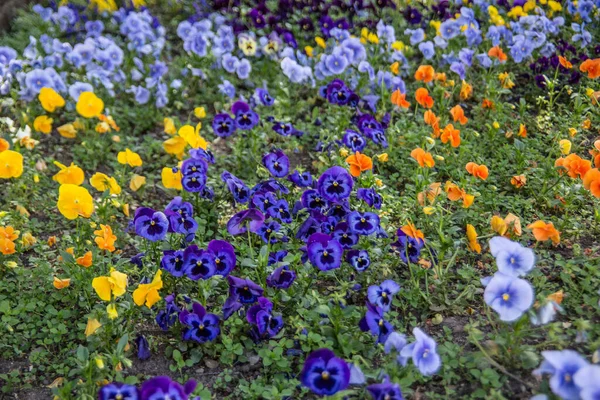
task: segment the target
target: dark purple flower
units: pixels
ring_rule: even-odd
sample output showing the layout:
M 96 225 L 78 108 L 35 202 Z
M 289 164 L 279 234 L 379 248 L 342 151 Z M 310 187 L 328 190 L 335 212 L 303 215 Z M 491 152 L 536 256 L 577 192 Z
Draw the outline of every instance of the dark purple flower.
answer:
M 403 14 L 406 21 L 410 24 L 416 25 L 420 23 L 422 19 L 422 16 L 420 12 L 415 8 L 409 6 L 404 10 Z
M 374 189 L 370 188 L 367 189 L 363 188 L 359 188 L 357 191 L 357 198 L 367 203 L 368 205 L 377 209 L 380 209 L 382 205 L 382 197 Z
M 350 380 L 350 369 L 347 363 L 342 359 L 335 357 L 335 355 L 330 349 L 320 349 L 311 353 L 305 361 L 303 369 L 301 373 L 300 379 L 303 385 L 307 387 L 316 394 L 322 396 L 329 396 L 347 388 Z
M 225 182 L 229 190 L 232 194 L 236 202 L 245 203 L 249 200 L 250 196 L 250 191 L 248 187 L 244 183 L 244 182 L 229 172 L 225 170 L 221 175 L 222 182 Z
M 173 326 L 178 319 L 178 315 L 181 310 L 176 304 L 174 300 L 175 300 L 173 295 L 169 295 L 165 297 L 165 301 L 166 305 L 165 309 L 161 310 L 157 313 L 156 320 L 157 324 L 161 327 L 162 330 L 166 331 L 172 326 Z
M 288 264 L 278 268 L 267 278 L 267 285 L 274 288 L 281 289 L 286 289 L 290 287 L 294 281 L 296 277 L 296 273 L 294 271 L 290 270 Z
M 265 27 L 266 23 L 265 19 L 258 9 L 253 9 L 248 13 L 248 17 L 253 23 L 256 28 L 261 29 Z
M 347 262 L 353 266 L 357 271 L 362 272 L 366 270 L 370 265 L 371 261 L 368 252 L 365 250 L 351 250 L 347 252 L 346 258 Z
M 311 263 L 321 271 L 326 271 L 339 268 L 340 267 L 343 253 L 343 249 L 338 241 L 325 234 L 319 233 L 314 233 L 308 238 L 307 248 L 308 256 Z
M 389 311 L 394 295 L 400 290 L 400 286 L 396 282 L 392 280 L 386 280 L 380 285 L 373 285 L 368 288 L 368 299 L 370 303 L 379 307 L 385 312 Z
M 171 211 L 176 212 L 181 215 L 185 217 L 193 217 L 193 206 L 188 202 L 184 202 L 181 196 L 175 196 L 165 209 L 165 213 L 167 211 Z
M 259 120 L 258 114 L 252 110 L 248 104 L 242 101 L 236 101 L 232 106 L 232 112 L 235 116 L 235 123 L 237 128 L 241 130 L 247 130 L 251 129 L 258 124 Z
M 254 195 L 256 193 L 277 192 L 285 194 L 289 194 L 289 189 L 282 184 L 276 180 L 272 178 L 268 179 L 268 180 L 260 182 L 255 185 L 251 191 L 251 195 Z
M 289 136 L 293 133 L 295 129 L 291 123 L 277 122 L 272 126 L 273 131 L 283 136 Z
M 299 23 L 298 24 L 303 31 L 307 32 L 311 32 L 314 30 L 314 26 L 312 21 L 310 18 L 306 17 L 297 22 Z
M 380 220 L 378 215 L 374 213 L 368 212 L 361 213 L 357 211 L 354 211 L 347 215 L 347 220 L 351 233 L 368 236 L 378 231 Z
M 136 210 L 134 219 L 135 233 L 151 241 L 158 241 L 164 239 L 168 231 L 169 226 L 169 222 L 166 216 L 163 212 L 153 210 L 152 208 L 142 207 Z
M 252 281 L 248 279 L 244 279 L 229 275 L 227 278 L 230 286 L 229 294 L 230 292 L 230 297 L 235 299 L 243 304 L 249 304 L 253 303 L 257 301 L 258 297 L 262 296 L 264 290 L 258 285 Z
M 207 313 L 204 307 L 198 303 L 194 303 L 192 307 L 193 312 L 190 312 L 184 309 L 179 315 L 180 323 L 186 326 L 182 334 L 183 340 L 193 340 L 200 343 L 204 343 L 209 341 L 213 341 L 220 333 L 219 321 L 219 317 L 214 314 Z
M 294 170 L 294 172 L 287 177 L 287 179 L 296 185 L 300 187 L 308 187 L 312 185 L 313 180 L 312 176 L 309 171 L 307 171 L 300 173 L 296 170 Z
M 348 198 L 353 188 L 353 181 L 352 177 L 347 170 L 339 166 L 334 166 L 325 171 L 318 180 L 317 185 L 320 194 L 327 200 L 333 202 L 340 202 Z
M 206 150 L 201 148 L 198 148 L 194 149 L 190 149 L 189 151 L 190 157 L 197 159 L 202 160 L 213 165 L 215 162 L 214 154 L 209 150 Z
M 421 239 L 408 236 L 400 229 L 398 229 L 397 234 L 398 240 L 391 245 L 396 248 L 403 262 L 407 263 L 409 262 L 416 263 L 419 259 L 421 250 L 424 246 L 424 242 Z
M 228 297 L 223 306 L 223 319 L 226 320 L 235 312 L 242 308 L 244 306 L 234 298 L 232 297 Z
M 362 152 L 366 146 L 367 142 L 364 137 L 357 132 L 351 129 L 347 129 L 345 134 L 342 139 L 345 146 L 349 147 L 353 153 L 359 151 L 357 152 Z
M 345 105 L 349 102 L 352 92 L 345 84 L 341 79 L 335 79 L 327 85 L 325 94 L 328 101 L 333 104 L 341 105 Z
M 193 238 L 198 228 L 198 224 L 194 218 L 190 216 L 185 216 L 174 211 L 168 210 L 167 209 L 166 214 L 169 220 L 169 231 L 186 235 L 186 241 L 189 237 L 189 241 L 193 240 Z
M 327 16 L 329 15 L 323 15 L 319 21 L 319 24 L 324 35 L 324 36 L 328 37 L 329 35 L 329 31 L 335 27 L 334 22 L 331 17 Z
M 140 400 L 148 400 L 165 399 L 167 398 L 171 400 L 187 400 L 189 395 L 196 389 L 196 380 L 190 380 L 183 386 L 177 382 L 166 376 L 158 376 L 145 381 L 140 388 Z
M 280 199 L 270 206 L 267 211 L 270 217 L 278 219 L 285 223 L 292 223 L 292 217 L 291 213 L 289 209 L 289 205 L 285 199 Z
M 320 224 L 316 219 L 312 217 L 308 217 L 305 221 L 299 228 L 296 235 L 296 238 L 303 241 L 307 241 L 309 237 L 313 234 L 321 231 Z
M 289 171 L 289 159 L 282 150 L 276 150 L 263 156 L 262 161 L 263 164 L 271 174 L 275 177 L 281 178 L 286 176 Z
M 182 186 L 186 191 L 194 193 L 201 192 L 204 188 L 206 184 L 206 180 L 207 178 L 205 174 L 199 173 L 194 173 L 187 175 L 183 175 L 181 180 Z
M 207 251 L 211 253 L 214 258 L 213 261 L 216 268 L 215 275 L 221 275 L 225 277 L 236 267 L 236 256 L 234 247 L 229 242 L 221 240 L 212 240 L 207 247 Z
M 263 297 L 260 297 L 257 303 L 248 309 L 247 318 L 248 322 L 255 326 L 259 338 L 264 336 L 273 337 L 277 335 L 283 326 L 283 320 L 281 316 L 273 316 L 272 311 L 273 305 L 269 300 Z
M 259 297 L 257 300 L 256 304 L 255 304 L 248 308 L 248 310 L 246 314 L 246 318 L 249 323 L 255 325 L 257 324 L 257 315 L 259 311 L 265 311 L 269 313 L 273 310 L 273 305 L 271 301 L 267 298 L 263 297 Z
M 207 279 L 211 277 L 215 274 L 216 270 L 213 257 L 211 253 L 202 249 L 199 249 L 197 245 L 191 245 L 184 250 L 184 262 L 183 268 L 186 275 L 191 279 L 195 281 L 199 279 Z
M 138 390 L 135 386 L 126 384 L 119 382 L 113 382 L 103 386 L 98 393 L 98 400 L 136 400 L 140 399 Z
M 360 320 L 359 325 L 360 329 L 365 332 L 369 331 L 372 335 L 377 337 L 377 343 L 385 343 L 388 337 L 393 331 L 393 325 L 384 319 L 384 311 L 379 307 L 377 307 L 367 302 L 367 311 L 364 317 Z
M 357 244 L 359 239 L 358 234 L 351 232 L 348 223 L 342 222 L 337 225 L 332 234 L 332 237 L 338 241 L 342 246 L 346 250 L 350 249 Z
M 272 252 L 269 254 L 268 263 L 269 266 L 273 265 L 277 263 L 283 262 L 289 251 L 285 250 L 281 250 L 276 252 Z
M 265 243 L 275 243 L 279 240 L 275 234 L 280 231 L 281 225 L 275 221 L 271 220 L 269 221 L 265 221 L 262 226 L 258 229 L 257 233 Z
M 324 212 L 328 205 L 328 203 L 324 196 L 317 191 L 318 190 L 311 189 L 304 191 L 301 197 L 302 205 L 306 208 L 312 211 Z M 328 182 L 332 182 L 329 179 Z
M 166 250 L 163 252 L 163 256 L 161 260 L 161 267 L 167 271 L 175 277 L 180 277 L 184 275 L 184 251 L 180 250 Z
M 220 137 L 227 137 L 233 134 L 237 128 L 236 122 L 229 114 L 225 113 L 220 113 L 215 116 L 212 123 L 212 127 L 215 134 Z
M 373 400 L 404 400 L 401 390 L 400 386 L 398 384 L 387 382 L 378 384 L 374 384 L 367 386 L 367 390 L 371 395 Z
M 208 166 L 207 162 L 203 159 L 197 158 L 191 158 L 184 160 L 181 166 L 181 172 L 183 176 L 190 176 L 194 175 L 198 173 L 201 174 L 206 175 L 208 170 Z
M 136 339 L 136 343 L 138 350 L 137 356 L 139 360 L 145 360 L 149 358 L 150 358 L 151 354 L 148 341 L 147 340 L 143 335 L 139 335 Z
M 327 215 L 330 216 L 334 217 L 339 221 L 345 219 L 347 215 L 351 210 L 349 204 L 347 200 L 346 200 L 339 202 L 332 205 L 327 212 Z
M 261 211 L 261 212 L 266 213 L 269 207 L 270 207 L 278 201 L 271 191 L 265 193 L 258 193 L 253 195 L 251 202 L 253 206 Z
M 248 229 L 252 232 L 256 233 L 260 228 L 263 224 L 265 219 L 264 215 L 257 209 L 249 209 L 238 212 L 234 215 L 230 219 L 227 224 L 227 229 L 230 235 L 237 235 L 241 234 L 246 233 Z

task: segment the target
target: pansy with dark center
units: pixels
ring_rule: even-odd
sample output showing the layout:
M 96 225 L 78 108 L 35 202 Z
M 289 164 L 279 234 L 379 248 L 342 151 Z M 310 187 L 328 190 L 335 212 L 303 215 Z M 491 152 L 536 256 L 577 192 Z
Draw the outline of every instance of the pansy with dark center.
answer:
M 332 237 L 338 241 L 341 245 L 344 250 L 348 250 L 355 246 L 358 242 L 359 238 L 358 234 L 351 232 L 349 225 L 345 222 L 342 222 L 337 225 L 332 233 Z
M 325 171 L 320 177 L 317 183 L 317 187 L 320 194 L 327 200 L 331 202 L 341 202 L 349 197 L 353 187 L 353 179 L 349 172 L 345 169 L 338 166 L 334 166 Z
M 357 211 L 355 211 L 348 214 L 347 219 L 348 224 L 350 228 L 351 232 L 361 235 L 370 235 L 378 231 L 380 220 L 378 215 L 374 213 L 368 212 L 361 213 Z
M 202 159 L 196 158 L 189 158 L 182 162 L 181 169 L 180 169 L 183 176 L 191 176 L 199 173 L 205 175 L 208 170 L 208 165 L 206 161 Z
M 397 384 L 389 382 L 383 382 L 385 383 L 374 384 L 367 386 L 367 390 L 372 397 L 373 400 L 404 400 L 401 390 L 400 386 Z
M 284 199 L 278 200 L 267 209 L 267 212 L 270 217 L 278 219 L 282 222 L 287 223 L 292 223 L 292 216 L 290 212 L 288 202 Z
M 176 212 L 184 217 L 193 217 L 193 207 L 191 203 L 183 201 L 181 196 L 175 196 L 171 202 L 165 207 L 165 212 L 170 211 Z
M 357 198 L 362 200 L 370 206 L 375 208 L 380 209 L 382 205 L 382 196 L 377 193 L 374 188 L 359 188 L 357 191 Z
M 278 222 L 271 220 L 267 221 L 266 222 L 258 229 L 257 233 L 265 243 L 275 243 L 279 240 L 276 234 L 280 230 L 281 226 Z
M 215 163 L 215 159 L 214 155 L 210 150 L 206 150 L 202 148 L 194 148 L 189 150 L 189 153 L 190 157 L 197 159 L 202 160 L 210 164 L 214 164 Z
M 362 152 L 366 146 L 367 142 L 364 137 L 357 132 L 348 128 L 342 139 L 345 146 L 351 149 L 353 153 L 359 151 L 357 152 Z
M 207 247 L 207 251 L 211 253 L 216 270 L 215 274 L 217 275 L 228 276 L 231 271 L 235 268 L 237 260 L 234 247 L 229 242 L 221 240 L 211 240 Z
M 300 377 L 302 384 L 307 387 L 314 393 L 320 396 L 330 396 L 347 388 L 350 380 L 350 369 L 347 363 L 342 359 L 335 357 L 335 354 L 330 349 L 319 349 L 311 353 L 305 361 Z
M 98 393 L 98 400 L 136 400 L 140 399 L 138 390 L 135 386 L 126 384 L 119 382 L 113 382 L 105 385 L 101 387 Z
M 199 173 L 195 173 L 182 176 L 181 183 L 184 189 L 189 192 L 193 193 L 197 193 L 202 191 L 205 187 L 207 178 L 205 174 L 197 172 Z
M 213 257 L 211 253 L 202 249 L 199 249 L 197 245 L 191 245 L 185 249 L 184 254 L 184 267 L 183 265 L 184 272 L 190 279 L 194 280 L 203 279 L 207 279 L 211 277 L 215 274 L 216 270 Z
M 319 233 L 314 233 L 309 238 L 307 244 L 307 251 L 310 262 L 321 271 L 326 271 L 339 268 L 341 264 L 343 249 L 338 241 L 325 234 Z
M 316 211 L 323 212 L 327 209 L 328 205 L 328 201 L 316 190 L 312 189 L 307 189 L 309 190 L 304 191 L 301 197 L 302 205 L 307 209 Z
M 346 259 L 349 264 L 352 265 L 355 270 L 362 272 L 366 270 L 370 265 L 371 261 L 368 252 L 365 250 L 351 250 L 347 252 Z
M 297 186 L 302 187 L 308 187 L 312 185 L 313 181 L 312 175 L 311 175 L 309 171 L 306 171 L 301 173 L 296 170 L 293 170 L 295 171 L 286 178 Z
M 289 254 L 287 250 L 280 250 L 278 251 L 269 253 L 268 264 L 270 266 L 279 263 L 284 262 L 285 257 Z
M 321 232 L 323 233 L 330 234 L 334 230 L 338 223 L 338 219 L 332 216 L 328 216 L 330 217 L 325 217 L 323 221 L 321 223 Z
M 373 305 L 367 302 L 367 311 L 364 317 L 360 320 L 359 325 L 360 329 L 365 332 L 369 331 L 372 335 L 377 337 L 377 343 L 385 343 L 388 337 L 393 331 L 393 325 L 384 319 L 384 311 L 379 307 Z
M 163 252 L 163 256 L 161 260 L 161 267 L 167 271 L 175 277 L 180 277 L 184 275 L 184 251 L 180 250 L 166 250 Z
M 295 129 L 291 123 L 280 122 L 276 122 L 272 127 L 273 131 L 283 136 L 289 136 L 293 133 Z
M 261 212 L 266 213 L 268 208 L 269 208 L 278 201 L 272 192 L 265 193 L 258 193 L 253 195 L 251 202 L 253 206 L 261 211 Z
M 207 313 L 204 307 L 198 303 L 194 303 L 192 306 L 192 313 L 184 309 L 179 315 L 179 320 L 185 327 L 182 333 L 183 340 L 193 340 L 200 343 L 204 343 L 215 340 L 220 333 L 219 321 L 219 317 L 214 314 Z
M 257 88 L 255 92 L 255 98 L 261 103 L 266 106 L 272 106 L 276 100 L 270 95 L 269 91 L 265 88 Z
M 245 203 L 249 200 L 250 196 L 250 190 L 244 183 L 244 182 L 229 172 L 225 170 L 221 175 L 222 182 L 225 182 L 229 190 L 232 194 L 236 202 Z
M 140 400 L 152 400 L 156 399 L 169 400 L 188 400 L 189 395 L 195 390 L 197 384 L 195 380 L 190 380 L 183 386 L 177 382 L 166 376 L 157 376 L 159 377 L 151 378 L 143 383 L 140 389 Z
M 220 137 L 227 137 L 231 135 L 235 132 L 237 128 L 235 120 L 227 113 L 219 113 L 221 114 L 216 114 L 212 122 L 212 127 L 215 134 Z
M 229 275 L 227 278 L 230 286 L 229 291 L 230 297 L 243 304 L 250 304 L 256 302 L 258 298 L 263 294 L 264 290 L 258 285 L 252 281 L 248 279 L 244 279 Z
M 163 212 L 153 210 L 152 208 L 142 207 L 136 210 L 134 219 L 135 233 L 151 241 L 158 241 L 164 239 L 168 231 L 169 226 L 169 222 L 166 216 Z
M 289 189 L 284 185 L 278 181 L 272 178 L 263 181 L 258 183 L 252 188 L 251 193 L 252 197 L 255 194 L 260 193 L 273 192 L 273 193 L 277 192 L 283 194 L 289 194 Z
M 237 128 L 241 130 L 247 130 L 251 129 L 257 125 L 259 121 L 259 117 L 257 113 L 251 109 L 249 105 L 242 101 L 236 101 L 232 106 L 231 110 L 235 117 L 235 123 Z
M 343 200 L 343 201 L 332 204 L 328 210 L 326 215 L 335 217 L 339 221 L 344 220 L 349 212 L 351 211 L 348 200 Z
M 246 209 L 248 210 L 243 210 L 237 213 L 231 217 L 227 224 L 227 228 L 228 232 L 232 235 L 239 235 L 245 233 L 249 230 L 254 233 L 256 233 L 264 223 L 265 217 L 258 209 Z
M 320 222 L 316 219 L 312 217 L 308 217 L 302 224 L 298 229 L 296 234 L 296 238 L 306 242 L 311 235 L 318 232 L 321 232 L 321 226 Z
M 407 235 L 401 230 L 403 229 L 398 229 L 397 234 L 398 240 L 391 244 L 399 253 L 401 260 L 406 263 L 410 262 L 414 263 L 418 262 L 421 252 L 421 250 L 424 246 L 424 241 L 419 238 L 414 238 Z
M 193 240 L 195 234 L 198 228 L 198 224 L 193 217 L 169 210 L 166 210 L 166 214 L 169 220 L 169 231 L 186 235 L 186 240 L 189 241 Z
M 288 174 L 289 170 L 289 160 L 283 151 L 278 149 L 274 151 L 263 156 L 262 162 L 265 167 L 274 177 L 280 178 L 284 177 Z
M 169 295 L 165 297 L 165 308 L 158 312 L 155 319 L 157 323 L 163 331 L 167 331 L 170 327 L 174 325 L 178 319 L 178 315 L 181 310 L 176 304 L 174 295 Z
M 232 297 L 228 297 L 225 302 L 223 306 L 223 319 L 226 320 L 234 313 L 239 310 L 243 307 L 243 304 L 239 302 L 236 298 Z
M 256 328 L 259 338 L 264 336 L 271 337 L 276 336 L 283 326 L 283 320 L 281 316 L 273 316 L 272 314 L 273 304 L 267 299 L 263 297 L 260 297 L 257 303 L 252 306 L 248 309 L 247 316 L 247 321 Z
M 296 278 L 296 274 L 294 271 L 290 270 L 288 265 L 284 265 L 274 270 L 272 274 L 267 277 L 267 285 L 274 288 L 281 289 L 288 289 L 292 284 Z
M 393 300 L 393 296 L 400 290 L 400 286 L 392 280 L 387 280 L 378 285 L 373 285 L 368 288 L 368 299 L 370 303 L 379 307 L 385 312 L 389 311 L 391 304 Z

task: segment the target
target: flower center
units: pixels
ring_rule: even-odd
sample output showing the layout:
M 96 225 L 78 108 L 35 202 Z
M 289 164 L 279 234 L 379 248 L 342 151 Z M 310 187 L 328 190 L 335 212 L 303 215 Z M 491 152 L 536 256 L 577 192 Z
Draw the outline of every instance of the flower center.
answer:
M 384 321 L 382 320 L 383 319 L 379 320 L 378 324 L 379 326 L 383 326 Z
M 155 221 L 151 221 L 151 225 L 153 226 L 157 223 Z
M 427 358 L 430 350 L 429 349 L 425 349 L 422 357 L 425 358 Z
M 386 292 L 382 292 L 381 295 L 383 298 L 387 298 L 387 293 Z
M 333 186 L 337 187 L 338 186 L 338 182 L 333 182 Z
M 515 261 L 515 257 L 511 257 L 510 259 L 510 263 L 513 264 L 515 264 L 516 260 Z
M 324 380 L 328 380 L 330 376 L 329 372 L 327 371 L 323 371 L 321 374 L 322 379 Z
M 504 301 L 508 301 L 510 299 L 510 295 L 508 293 L 504 293 L 502 296 L 502 297 Z
M 328 252 L 326 249 L 323 253 L 324 256 L 328 256 Z
M 365 222 L 365 218 L 361 218 L 361 222 L 364 223 Z
M 564 377 L 565 382 L 570 382 L 572 379 L 571 375 L 569 374 L 565 374 Z

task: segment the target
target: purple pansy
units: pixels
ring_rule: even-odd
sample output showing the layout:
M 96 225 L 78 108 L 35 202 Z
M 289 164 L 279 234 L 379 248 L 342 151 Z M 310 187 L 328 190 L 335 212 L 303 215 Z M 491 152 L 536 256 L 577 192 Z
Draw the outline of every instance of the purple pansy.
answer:
M 350 376 L 350 370 L 348 364 L 342 359 L 335 357 L 335 354 L 330 349 L 319 349 L 311 353 L 305 361 L 303 369 L 301 373 L 300 379 L 303 385 L 307 387 L 314 393 L 321 396 L 329 396 L 347 388 L 349 384 Z
M 309 237 L 307 247 L 308 256 L 311 263 L 321 271 L 326 271 L 339 268 L 340 266 L 343 253 L 343 249 L 338 241 L 325 234 L 319 233 L 314 233 Z
M 353 181 L 352 177 L 347 170 L 339 166 L 334 166 L 325 171 L 318 180 L 317 185 L 320 194 L 327 200 L 333 202 L 341 202 L 349 197 L 353 187 Z
M 168 231 L 169 226 L 169 222 L 166 216 L 163 212 L 153 210 L 152 208 L 142 207 L 136 210 L 134 219 L 135 233 L 151 241 L 158 241 L 164 239 Z

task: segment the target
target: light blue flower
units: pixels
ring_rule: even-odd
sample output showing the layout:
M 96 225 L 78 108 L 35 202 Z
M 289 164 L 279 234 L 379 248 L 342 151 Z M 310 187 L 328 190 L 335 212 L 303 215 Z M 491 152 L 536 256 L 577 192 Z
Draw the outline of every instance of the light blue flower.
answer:
M 226 71 L 230 73 L 234 73 L 236 70 L 239 64 L 239 60 L 237 57 L 230 54 L 225 54 L 221 59 L 221 64 Z
M 409 35 L 410 37 L 410 44 L 413 46 L 423 41 L 425 37 L 425 33 L 423 29 L 419 28 L 414 30 L 410 29 L 406 29 L 404 32 L 405 35 Z
M 435 374 L 441 368 L 441 361 L 440 357 L 437 353 L 437 345 L 435 341 L 418 328 L 414 328 L 413 331 L 416 341 L 403 347 L 400 353 L 402 366 L 406 365 L 408 359 L 411 359 L 415 365 L 423 375 L 427 376 Z
M 543 374 L 547 374 L 551 375 L 549 382 L 553 393 L 565 400 L 576 400 L 580 399 L 579 393 L 580 389 L 575 382 L 574 377 L 580 369 L 588 366 L 588 362 L 576 352 L 572 350 L 563 350 L 561 351 L 543 351 L 542 355 L 544 359 L 539 368 L 533 371 L 534 375 L 540 376 Z
M 434 42 L 428 41 L 419 44 L 418 48 L 422 53 L 424 58 L 428 60 L 432 59 L 435 55 L 435 51 L 433 43 Z
M 389 311 L 391 304 L 393 300 L 393 296 L 400 290 L 400 286 L 395 281 L 391 280 L 387 280 L 378 285 L 373 285 L 368 288 L 368 299 L 370 303 L 379 307 L 385 312 Z
M 464 80 L 466 76 L 466 71 L 465 66 L 463 63 L 459 62 L 453 62 L 450 66 L 450 70 L 455 73 L 458 74 L 461 80 Z
M 449 19 L 445 21 L 440 25 L 440 33 L 443 39 L 449 40 L 457 36 L 461 33 L 460 24 L 455 20 Z
M 581 42 L 579 47 L 583 48 L 587 47 L 592 42 L 592 38 L 591 33 L 585 30 L 585 22 L 580 25 L 576 23 L 571 23 L 572 30 L 577 33 L 571 39 L 574 43 Z
M 375 79 L 375 73 L 373 67 L 366 61 L 362 61 L 358 66 L 358 71 L 361 73 L 367 73 L 369 77 L 369 80 L 372 81 Z
M 573 378 L 576 385 L 580 390 L 579 394 L 582 400 L 596 400 L 600 399 L 600 366 L 596 365 L 588 365 L 580 368 L 575 374 Z
M 252 69 L 250 62 L 246 59 L 242 59 L 239 63 L 236 69 L 236 73 L 239 78 L 242 79 L 247 79 L 249 76 Z
M 535 256 L 533 250 L 525 247 L 518 243 L 501 236 L 497 236 L 489 240 L 490 252 L 496 259 L 498 270 L 503 274 L 517 277 L 526 275 L 534 268 L 535 262 Z
M 363 61 L 367 59 L 366 51 L 363 45 L 358 38 L 348 38 L 341 43 L 342 53 L 352 65 L 357 65 Z
M 341 48 L 337 47 L 339 48 L 335 48 L 331 55 L 327 55 L 323 56 L 324 60 L 324 64 L 331 73 L 336 74 L 342 74 L 350 62 L 348 60 L 342 52 Z
M 218 85 L 219 91 L 227 96 L 232 99 L 235 98 L 236 91 L 234 86 L 227 80 L 223 80 L 222 84 Z
M 501 320 L 507 322 L 517 321 L 533 304 L 534 298 L 534 292 L 532 286 L 526 281 L 522 279 L 500 273 L 496 273 L 487 284 L 484 293 L 484 302 L 499 314 Z

